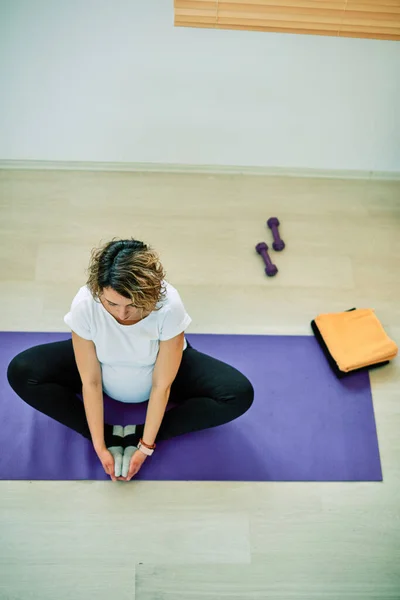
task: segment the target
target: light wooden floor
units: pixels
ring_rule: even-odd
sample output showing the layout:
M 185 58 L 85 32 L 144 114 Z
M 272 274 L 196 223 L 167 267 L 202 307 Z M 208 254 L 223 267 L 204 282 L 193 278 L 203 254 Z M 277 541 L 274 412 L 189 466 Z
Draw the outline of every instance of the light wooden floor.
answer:
M 90 249 L 104 239 L 133 236 L 153 244 L 160 251 L 171 282 L 178 287 L 193 321 L 190 332 L 310 334 L 309 321 L 319 312 L 366 306 L 375 308 L 388 333 L 400 343 L 400 183 L 264 177 L 111 173 L 2 171 L 0 175 L 0 330 L 64 331 L 63 318 L 78 287 L 83 284 Z M 384 483 L 237 483 L 133 482 L 129 484 L 104 482 L 0 482 L 0 600 L 110 600 L 276 599 L 392 600 L 400 597 L 400 360 L 371 375 L 384 479 Z M 275 258 L 281 272 L 276 278 L 267 279 L 253 245 L 270 237 L 264 223 L 269 216 L 279 216 L 287 249 Z

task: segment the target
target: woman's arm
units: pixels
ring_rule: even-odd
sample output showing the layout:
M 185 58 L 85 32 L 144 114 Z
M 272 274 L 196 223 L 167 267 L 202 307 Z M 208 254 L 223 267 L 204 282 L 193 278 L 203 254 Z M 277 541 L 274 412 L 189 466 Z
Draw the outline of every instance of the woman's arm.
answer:
M 184 332 L 167 341 L 160 341 L 160 346 L 153 373 L 152 388 L 148 405 L 144 430 L 143 435 L 143 441 L 149 445 L 153 445 L 160 427 L 165 412 L 169 397 L 171 386 L 177 374 L 182 359 L 184 340 Z
M 104 436 L 104 418 L 103 395 L 102 385 L 87 385 L 83 384 L 82 393 L 86 415 L 94 449 L 95 449 L 96 453 L 106 448 Z
M 93 342 L 82 338 L 72 331 L 72 339 L 75 357 L 78 369 L 82 382 L 82 392 L 86 416 L 94 447 L 97 453 L 105 448 L 104 431 L 104 414 L 103 399 L 102 380 L 100 364 L 98 360 L 94 344 Z

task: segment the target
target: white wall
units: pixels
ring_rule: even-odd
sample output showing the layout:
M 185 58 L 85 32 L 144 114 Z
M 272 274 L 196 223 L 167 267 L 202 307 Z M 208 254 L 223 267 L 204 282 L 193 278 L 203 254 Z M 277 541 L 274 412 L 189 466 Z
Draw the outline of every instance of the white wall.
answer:
M 0 159 L 178 163 L 191 164 L 295 167 L 387 171 L 400 171 L 400 43 L 370 40 L 345 39 L 246 32 L 173 28 L 173 0 L 0 0 Z

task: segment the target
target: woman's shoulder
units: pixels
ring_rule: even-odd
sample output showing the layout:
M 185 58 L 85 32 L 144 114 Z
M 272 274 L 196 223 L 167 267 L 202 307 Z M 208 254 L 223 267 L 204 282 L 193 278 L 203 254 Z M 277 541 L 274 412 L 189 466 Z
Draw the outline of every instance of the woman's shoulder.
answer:
M 167 281 L 163 281 L 164 293 L 164 297 L 160 302 L 158 306 L 161 311 L 166 311 L 177 306 L 184 306 L 180 295 L 177 289 Z
M 81 310 L 88 309 L 93 306 L 94 299 L 90 291 L 86 285 L 80 288 L 72 300 L 71 309 L 72 310 L 80 306 Z
M 159 338 L 162 341 L 171 339 L 186 330 L 186 328 L 191 324 L 191 318 L 188 314 L 177 289 L 169 283 L 166 283 L 165 290 L 165 296 L 162 309 L 158 312 L 160 329 Z
M 70 310 L 64 317 L 64 321 L 72 330 L 85 339 L 93 339 L 94 331 L 95 331 L 93 315 L 93 304 L 94 300 L 90 292 L 86 286 L 82 286 L 78 291 L 72 301 Z

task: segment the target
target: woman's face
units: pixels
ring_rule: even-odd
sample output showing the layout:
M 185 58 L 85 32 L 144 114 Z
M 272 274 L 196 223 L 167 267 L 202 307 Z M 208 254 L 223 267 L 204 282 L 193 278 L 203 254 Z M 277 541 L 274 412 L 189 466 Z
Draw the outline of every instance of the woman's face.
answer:
M 121 323 L 126 323 L 132 321 L 139 321 L 145 314 L 143 310 L 134 307 L 129 299 L 119 294 L 114 290 L 109 287 L 103 289 L 100 298 L 103 305 L 108 312 Z

